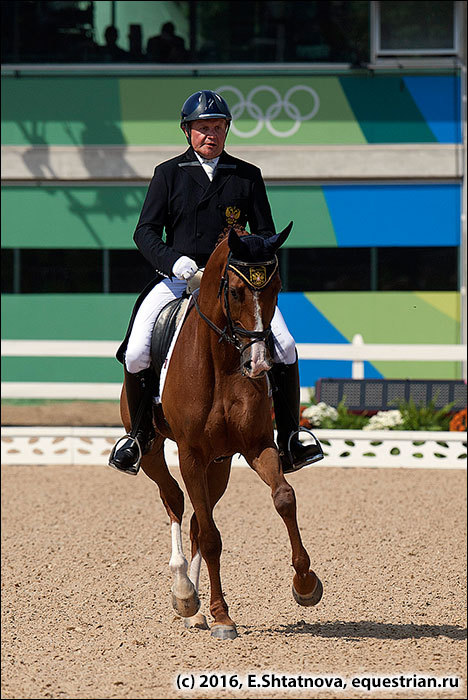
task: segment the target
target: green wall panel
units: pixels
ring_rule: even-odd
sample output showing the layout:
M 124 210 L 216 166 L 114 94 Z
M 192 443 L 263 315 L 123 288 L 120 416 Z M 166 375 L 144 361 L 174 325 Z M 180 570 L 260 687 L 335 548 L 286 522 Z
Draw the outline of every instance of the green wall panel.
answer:
M 365 342 L 389 344 L 459 343 L 459 293 L 430 293 L 431 304 L 421 298 L 421 293 L 382 292 L 378 293 L 335 293 L 309 293 L 305 295 L 331 325 L 338 330 L 350 341 L 355 333 L 362 333 Z M 2 300 L 2 339 L 70 340 L 108 340 L 117 341 L 124 336 L 136 295 L 3 295 Z M 121 381 L 122 367 L 115 358 L 23 358 L 5 357 L 2 362 L 3 380 L 11 381 Z M 376 369 L 388 378 L 410 377 L 415 378 L 460 378 L 460 362 L 372 362 Z M 288 317 L 287 322 L 292 326 L 294 320 Z M 328 342 L 322 338 L 316 338 L 317 342 Z
M 459 319 L 459 296 L 457 292 L 443 293 L 446 306 L 450 309 L 450 313 L 445 313 L 413 292 L 369 292 L 321 293 L 306 293 L 306 296 L 327 319 L 350 341 L 355 333 L 360 333 L 366 343 L 405 344 L 437 344 L 444 343 L 455 344 L 460 342 L 460 324 L 455 319 Z
M 322 188 L 318 186 L 303 187 L 299 186 L 273 186 L 267 188 L 271 206 L 277 230 L 282 230 L 292 219 L 294 223 L 292 231 L 284 246 L 285 248 L 318 247 L 337 247 L 337 242 L 333 226 Z
M 135 247 L 132 238 L 146 192 L 147 186 L 65 186 L 42 185 L 38 186 L 7 186 L 2 189 L 2 247 L 37 248 L 102 248 L 117 249 Z
M 430 306 L 436 309 L 455 321 L 458 324 L 460 320 L 460 300 L 459 293 L 454 294 L 453 292 L 414 292 L 414 296 L 420 299 Z
M 335 292 L 331 293 L 305 293 L 306 297 L 340 333 L 350 341 L 356 333 L 361 333 L 365 343 L 388 344 L 456 344 L 460 343 L 460 296 L 458 292 L 430 292 L 426 293 L 410 292 Z M 441 379 L 454 379 L 461 378 L 461 367 L 460 362 L 372 361 L 372 365 L 386 378 Z
M 125 144 L 124 136 L 121 127 L 121 112 L 119 88 L 119 79 L 115 77 L 49 77 L 2 78 L 3 97 L 2 102 L 2 144 L 29 144 L 37 146 L 50 144 L 63 145 L 111 144 Z
M 402 76 L 381 76 L 377 78 L 373 75 L 365 77 L 341 77 L 340 82 L 368 143 L 429 143 L 438 141 L 427 124 L 406 86 Z
M 333 143 L 367 143 L 337 77 L 284 76 L 240 77 L 232 76 L 216 76 L 204 81 L 210 83 L 210 89 L 219 90 L 230 106 L 234 119 L 234 125 L 228 137 L 228 143 L 237 144 L 248 143 L 265 144 L 280 143 L 287 140 L 288 144 Z M 127 142 L 134 144 L 167 143 L 182 143 L 178 118 L 181 107 L 188 95 L 200 89 L 200 79 L 174 77 L 170 81 L 165 77 L 121 78 L 120 85 L 122 109 L 122 131 Z M 297 122 L 281 106 L 274 110 L 276 116 L 269 121 L 266 117 L 269 108 L 287 95 L 292 88 L 289 111 L 300 116 Z M 248 100 L 250 93 L 255 112 L 265 116 L 262 126 L 257 118 L 252 119 L 246 106 L 242 107 L 242 100 Z M 315 111 L 311 119 L 302 119 Z M 165 99 L 156 99 L 163 94 Z
M 117 249 L 134 248 L 133 235 L 147 189 L 147 184 L 131 186 L 109 185 L 60 186 L 42 184 L 38 186 L 5 186 L 2 191 L 2 246 L 6 248 L 80 248 Z M 337 245 L 335 234 L 322 188 L 318 186 L 273 186 L 267 187 L 274 218 L 278 229 L 284 228 L 290 220 L 294 220 L 294 228 L 284 247 L 328 246 L 333 247 Z
M 147 144 L 184 144 L 184 139 L 178 124 L 181 107 L 186 97 L 202 86 L 220 90 L 234 112 L 234 123 L 227 143 L 235 144 L 338 144 L 432 142 L 437 140 L 406 85 L 403 75 L 360 75 L 334 76 L 286 75 L 240 76 L 231 74 L 206 77 L 167 76 L 123 77 L 102 76 L 34 77 L 4 77 L 2 106 L 3 140 L 4 144 L 35 145 Z
M 123 294 L 101 295 L 96 294 L 30 295 L 2 295 L 2 339 L 75 340 L 118 340 L 124 337 L 132 309 L 137 295 Z

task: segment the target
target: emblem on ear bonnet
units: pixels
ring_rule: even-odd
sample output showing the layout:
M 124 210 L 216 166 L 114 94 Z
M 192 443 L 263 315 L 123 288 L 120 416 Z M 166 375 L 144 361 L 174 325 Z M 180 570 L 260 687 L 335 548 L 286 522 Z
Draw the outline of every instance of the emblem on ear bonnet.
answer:
M 278 262 L 276 251 L 286 239 L 292 227 L 292 221 L 285 230 L 267 239 L 254 234 L 242 236 L 238 235 L 234 228 L 230 229 L 228 240 L 230 255 L 227 267 L 241 277 L 251 289 L 259 290 L 265 288 L 271 281 L 277 272 Z

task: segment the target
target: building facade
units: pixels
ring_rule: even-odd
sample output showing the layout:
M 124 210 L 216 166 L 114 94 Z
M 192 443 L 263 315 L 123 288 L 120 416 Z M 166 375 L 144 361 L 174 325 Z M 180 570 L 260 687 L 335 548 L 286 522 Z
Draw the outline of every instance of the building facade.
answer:
M 123 336 L 135 297 L 153 273 L 133 245 L 132 234 L 155 165 L 186 148 L 178 120 L 183 100 L 198 89 L 214 89 L 225 97 L 234 115 L 226 150 L 261 167 L 278 229 L 294 220 L 293 231 L 280 255 L 283 291 L 278 302 L 297 343 L 349 343 L 358 332 L 366 343 L 455 344 L 466 341 L 464 317 L 466 278 L 466 217 L 464 208 L 466 123 L 463 112 L 465 85 L 466 2 L 406 2 L 288 3 L 278 2 L 137 2 L 1 3 L 10 37 L 5 46 L 2 70 L 2 337 L 7 340 L 117 341 Z M 7 357 L 3 361 L 2 382 L 79 382 L 119 383 L 122 368 L 112 357 Z M 365 364 L 365 377 L 460 378 L 460 362 L 374 362 Z M 302 386 L 313 386 L 319 377 L 351 377 L 351 362 L 301 360 Z M 33 10 L 48 5 L 49 21 L 32 41 Z M 170 35 L 162 53 L 150 35 L 162 25 Z M 428 31 L 420 6 L 433 20 Z

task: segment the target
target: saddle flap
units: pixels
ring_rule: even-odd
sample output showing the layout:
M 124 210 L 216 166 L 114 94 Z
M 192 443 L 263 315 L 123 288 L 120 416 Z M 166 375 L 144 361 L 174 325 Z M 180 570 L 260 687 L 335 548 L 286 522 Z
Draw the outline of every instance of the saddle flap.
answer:
M 163 364 L 167 356 L 170 345 L 178 325 L 185 313 L 189 300 L 183 297 L 174 300 L 165 305 L 157 317 L 153 329 L 151 343 L 151 357 L 154 370 L 159 380 L 160 375 Z

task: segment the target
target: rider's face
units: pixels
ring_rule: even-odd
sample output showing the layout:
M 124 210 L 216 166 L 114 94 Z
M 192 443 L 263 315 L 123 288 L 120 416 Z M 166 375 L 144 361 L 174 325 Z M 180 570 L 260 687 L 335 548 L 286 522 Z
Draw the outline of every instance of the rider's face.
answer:
M 199 119 L 191 123 L 191 143 L 194 150 L 203 158 L 210 159 L 218 157 L 222 152 L 226 138 L 227 132 L 227 123 L 226 119 L 216 118 L 214 119 Z M 184 128 L 185 134 L 187 135 L 187 129 Z

